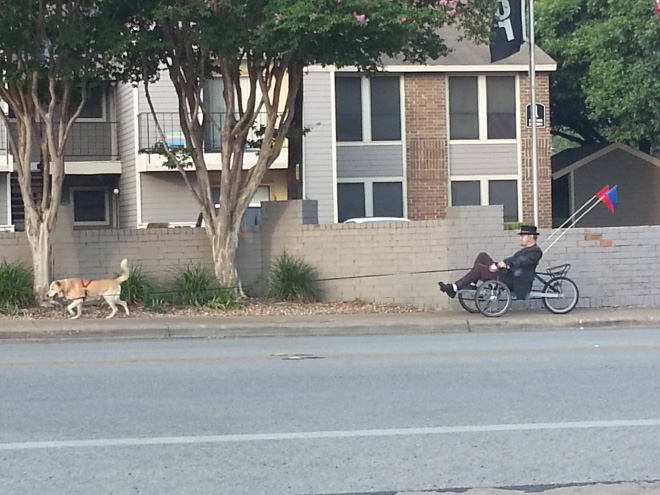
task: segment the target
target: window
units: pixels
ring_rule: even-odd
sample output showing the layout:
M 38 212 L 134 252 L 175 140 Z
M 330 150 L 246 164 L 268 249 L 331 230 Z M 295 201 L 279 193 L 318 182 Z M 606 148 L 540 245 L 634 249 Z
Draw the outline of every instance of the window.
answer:
M 261 219 L 261 201 L 270 201 L 270 186 L 264 185 L 259 186 L 252 199 L 241 222 L 241 226 L 251 226 L 260 225 Z M 217 211 L 220 201 L 220 187 L 212 187 L 211 190 L 212 201 L 213 201 Z M 204 225 L 202 213 L 200 211 L 196 224 L 197 227 L 203 227 Z
M 362 77 L 337 75 L 335 79 L 336 105 L 336 129 L 337 141 L 344 142 L 362 142 L 401 141 L 401 115 L 400 78 L 396 76 L 380 76 L 368 78 Z
M 398 182 L 375 182 L 373 185 L 373 216 L 384 217 L 403 217 L 403 206 L 402 183 Z
M 89 90 L 88 90 L 85 104 L 79 116 L 82 119 L 104 119 L 104 88 L 94 88 Z
M 373 217 L 373 216 L 404 217 L 403 183 L 399 181 L 377 181 L 366 179 L 359 182 L 345 182 L 337 184 L 338 204 L 338 221 L 342 222 L 350 218 Z
M 514 77 L 489 77 L 486 78 L 487 82 L 487 129 L 488 139 L 516 139 L 516 132 L 515 97 Z
M 480 182 L 478 181 L 451 181 L 452 206 L 458 206 L 481 205 Z
M 515 76 L 458 76 L 449 78 L 449 116 L 450 140 L 483 140 L 516 139 L 517 135 Z
M 264 185 L 260 185 L 257 190 L 253 196 L 251 201 L 249 205 L 251 207 L 260 207 L 262 201 L 270 201 L 270 186 Z
M 259 186 L 252 199 L 247 209 L 241 224 L 243 226 L 253 226 L 260 225 L 261 221 L 261 201 L 270 201 L 270 186 Z
M 518 222 L 518 203 L 517 180 L 489 180 L 489 205 L 503 205 L 504 209 L 504 222 Z
M 357 77 L 336 77 L 336 115 L 337 137 L 337 141 L 362 141 L 362 111 L 361 88 L 361 78 Z
M 503 222 L 515 222 L 519 221 L 518 197 L 518 181 L 515 179 L 492 179 L 470 180 L 457 180 L 451 181 L 451 206 L 458 206 L 481 205 L 503 205 Z
M 90 225 L 101 226 L 110 224 L 109 215 L 109 205 L 108 190 L 101 188 L 72 188 L 71 193 L 72 201 L 74 212 L 74 225 Z
M 371 91 L 371 137 L 372 141 L 397 141 L 401 139 L 401 118 L 399 88 L 399 78 L 395 77 L 374 77 L 370 79 Z
M 449 82 L 450 131 L 450 139 L 479 139 L 478 96 L 477 77 L 450 77 Z
M 338 219 L 340 223 L 350 218 L 361 217 L 365 217 L 365 194 L 364 183 L 337 183 L 338 205 Z

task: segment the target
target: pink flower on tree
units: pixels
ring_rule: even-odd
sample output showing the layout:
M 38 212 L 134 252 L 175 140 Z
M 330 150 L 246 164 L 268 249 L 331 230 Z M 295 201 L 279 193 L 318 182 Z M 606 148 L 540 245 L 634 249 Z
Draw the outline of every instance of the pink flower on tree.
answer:
M 367 24 L 369 21 L 368 16 L 367 18 L 365 14 L 359 14 L 355 11 L 353 12 L 353 16 L 359 23 L 363 24 Z

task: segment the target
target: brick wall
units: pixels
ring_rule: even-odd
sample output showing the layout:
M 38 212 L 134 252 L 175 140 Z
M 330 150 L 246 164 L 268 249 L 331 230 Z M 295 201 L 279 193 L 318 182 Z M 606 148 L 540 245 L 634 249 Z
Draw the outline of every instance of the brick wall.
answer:
M 408 217 L 413 220 L 423 220 L 444 218 L 448 202 L 447 136 L 446 123 L 446 105 L 445 76 L 440 74 L 407 73 L 404 77 L 405 92 L 406 158 Z
M 438 291 L 437 280 L 453 281 L 463 274 L 479 251 L 486 251 L 496 259 L 502 259 L 519 249 L 517 232 L 502 230 L 502 206 L 448 208 L 446 219 L 392 224 L 315 224 L 314 201 L 265 202 L 262 207 L 262 227 L 246 229 L 241 235 L 238 258 L 239 274 L 248 291 L 254 293 L 272 261 L 283 252 L 302 257 L 319 271 L 325 300 L 351 300 L 357 298 L 367 301 L 406 303 L 442 310 L 459 308 L 457 301 L 451 301 Z M 569 275 L 578 285 L 581 293 L 580 306 L 590 307 L 615 306 L 660 306 L 660 289 L 655 282 L 660 276 L 660 253 L 654 247 L 660 243 L 660 226 L 641 227 L 573 228 L 545 255 L 540 265 L 541 269 L 564 263 L 573 264 Z M 177 228 L 173 229 L 62 231 L 57 233 L 53 246 L 54 273 L 57 278 L 82 276 L 90 278 L 104 278 L 119 272 L 119 262 L 124 257 L 161 279 L 170 278 L 172 269 L 192 261 L 212 266 L 209 244 L 202 229 Z M 0 259 L 30 261 L 29 247 L 24 233 L 0 233 Z M 551 231 L 542 228 L 541 245 Z
M 107 278 L 120 272 L 119 262 L 124 258 L 128 258 L 130 264 L 134 266 L 140 265 L 143 270 L 161 281 L 171 279 L 177 267 L 182 267 L 190 263 L 198 263 L 213 268 L 210 244 L 203 229 L 183 228 L 159 229 L 84 230 L 64 232 L 61 228 L 53 237 L 52 273 L 54 279 L 81 277 L 94 279 Z M 262 274 L 261 233 L 259 229 L 252 227 L 243 230 L 239 247 L 238 264 L 242 277 L 250 283 L 257 281 Z M 30 247 L 24 232 L 16 233 L 0 233 L 0 260 L 22 261 L 31 266 Z

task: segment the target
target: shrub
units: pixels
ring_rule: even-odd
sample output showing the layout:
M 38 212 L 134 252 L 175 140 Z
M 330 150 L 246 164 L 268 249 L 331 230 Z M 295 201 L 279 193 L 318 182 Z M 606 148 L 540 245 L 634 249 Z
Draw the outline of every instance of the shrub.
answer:
M 155 291 L 155 285 L 151 277 L 139 266 L 131 266 L 128 279 L 121 284 L 121 293 L 125 301 L 130 304 L 136 304 L 147 300 L 147 299 L 152 297 Z
M 0 308 L 6 312 L 14 312 L 19 308 L 31 306 L 35 302 L 35 297 L 32 286 L 32 269 L 27 265 L 20 262 L 9 263 L 5 260 L 0 266 Z
M 224 287 L 219 284 L 212 271 L 200 264 L 190 263 L 184 267 L 176 270 L 173 288 L 176 299 L 184 305 L 200 307 L 205 306 L 215 309 L 228 309 L 244 306 L 240 298 L 237 291 L 234 287 Z
M 212 272 L 207 268 L 199 264 L 190 263 L 184 267 L 179 267 L 175 269 L 175 273 L 173 289 L 176 300 L 182 304 L 188 306 L 202 306 L 213 298 L 214 293 L 218 288 L 217 282 Z
M 504 230 L 518 230 L 524 225 L 529 225 L 529 226 L 533 225 L 533 223 L 527 222 L 506 222 L 502 225 L 504 225 Z
M 271 267 L 268 279 L 268 295 L 274 299 L 281 301 L 312 302 L 318 300 L 320 291 L 317 279 L 318 278 L 316 269 L 309 264 L 305 263 L 303 259 L 294 257 L 289 255 L 285 252 L 275 260 Z

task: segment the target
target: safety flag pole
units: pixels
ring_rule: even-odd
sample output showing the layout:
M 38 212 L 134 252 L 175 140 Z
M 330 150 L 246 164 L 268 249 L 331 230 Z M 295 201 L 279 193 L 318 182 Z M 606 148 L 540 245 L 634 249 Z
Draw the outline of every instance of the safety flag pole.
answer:
M 571 226 L 563 231 L 544 251 L 546 253 L 550 250 L 553 245 L 560 239 L 585 216 L 600 203 L 603 202 L 612 213 L 618 202 L 617 186 L 615 185 L 612 189 L 608 189 L 605 193 L 604 190 L 605 188 L 597 193 L 598 200 L 592 205 L 581 215 L 575 220 Z
M 593 196 L 586 201 L 582 206 L 571 215 L 557 228 L 552 232 L 544 242 L 544 245 L 551 241 L 552 238 L 558 233 L 559 233 L 564 226 L 573 220 L 573 218 L 577 215 L 593 201 L 597 199 L 596 204 L 601 201 L 599 196 L 605 195 L 610 189 L 608 184 Z M 573 222 L 574 225 L 577 222 Z

